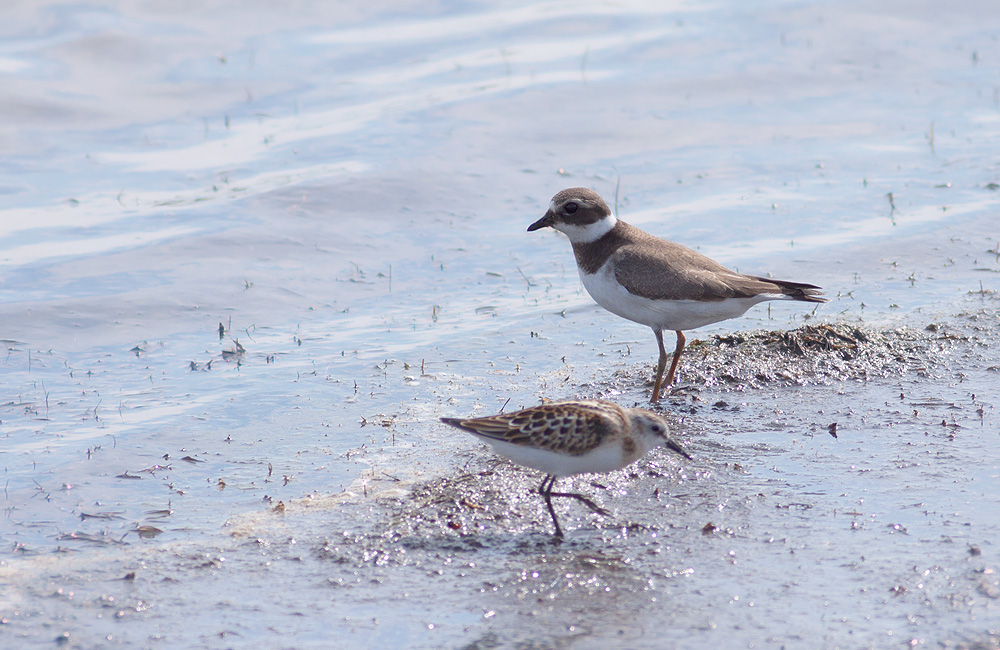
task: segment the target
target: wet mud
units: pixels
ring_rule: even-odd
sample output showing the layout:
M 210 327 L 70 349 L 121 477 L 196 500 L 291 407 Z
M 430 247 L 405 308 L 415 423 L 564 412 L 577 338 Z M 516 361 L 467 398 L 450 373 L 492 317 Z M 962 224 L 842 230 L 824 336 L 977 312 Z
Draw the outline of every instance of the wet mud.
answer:
M 921 330 L 905 327 L 879 329 L 844 323 L 804 325 L 789 331 L 754 330 L 730 333 L 693 341 L 684 352 L 681 368 L 684 378 L 675 394 L 706 389 L 759 389 L 775 384 L 809 385 L 848 380 L 866 380 L 904 375 L 911 372 L 928 374 L 928 365 L 941 365 L 952 342 L 969 339 L 963 335 L 940 332 L 937 324 L 928 324 Z M 641 369 L 628 368 L 616 373 L 624 382 L 641 376 Z
M 984 351 L 995 330 L 975 326 L 996 313 L 969 314 L 958 326 L 883 329 L 843 324 L 808 325 L 791 331 L 761 331 L 713 337 L 693 347 L 688 369 L 689 384 L 662 405 L 697 460 L 688 462 L 657 453 L 621 472 L 566 480 L 566 487 L 591 495 L 614 514 L 605 518 L 573 503 L 558 505 L 569 532 L 563 543 L 552 537 L 548 516 L 536 490 L 539 477 L 477 448 L 467 452 L 454 473 L 408 486 L 376 481 L 390 491 L 333 509 L 329 526 L 343 530 L 312 545 L 313 559 L 332 568 L 331 579 L 365 601 L 422 603 L 465 602 L 464 611 L 476 619 L 451 647 L 603 647 L 612 642 L 654 648 L 665 643 L 780 645 L 787 647 L 895 647 L 903 645 L 990 649 L 1000 642 L 992 623 L 1000 598 L 993 533 L 1000 528 L 995 465 L 978 476 L 962 472 L 981 446 L 996 444 L 996 431 L 984 423 L 994 415 L 993 405 L 961 389 L 926 392 L 926 380 L 961 373 L 973 358 L 986 373 L 992 353 Z M 616 373 L 602 393 L 628 387 L 632 373 L 643 377 L 649 369 L 629 368 Z M 425 611 L 430 627 L 439 608 Z M 862 402 L 851 385 L 864 386 Z M 454 634 L 456 623 L 441 622 Z
M 459 436 L 437 461 L 450 468 L 421 479 L 411 463 L 420 463 L 422 452 L 402 453 L 341 493 L 316 493 L 279 503 L 269 500 L 256 511 L 232 517 L 211 545 L 126 546 L 102 561 L 89 556 L 84 586 L 59 585 L 58 567 L 73 561 L 64 554 L 51 559 L 52 574 L 22 582 L 41 597 L 61 599 L 65 622 L 141 619 L 146 632 L 178 646 L 243 647 L 249 639 L 277 638 L 296 629 L 295 614 L 328 621 L 321 637 L 298 636 L 291 647 L 346 647 L 355 644 L 472 648 L 655 648 L 666 645 L 820 648 L 942 647 L 994 649 L 1000 642 L 994 622 L 1000 605 L 995 407 L 974 391 L 997 372 L 996 310 L 957 315 L 952 323 L 890 329 L 843 323 L 812 324 L 789 331 L 756 331 L 708 338 L 692 347 L 684 386 L 659 404 L 696 460 L 687 461 L 657 450 L 621 472 L 566 478 L 564 487 L 588 494 L 612 513 L 605 518 L 575 503 L 556 503 L 568 536 L 560 543 L 537 490 L 541 476 L 499 459 L 473 441 Z M 589 388 L 601 397 L 620 391 L 636 397 L 649 393 L 633 379 L 645 379 L 652 369 L 637 363 L 612 372 L 610 381 Z M 187 629 L 159 625 L 173 610 L 200 604 L 217 613 L 193 617 Z M 88 648 L 87 633 L 75 632 L 63 644 Z M 225 610 L 257 611 L 253 622 L 240 615 L 228 623 Z M 135 630 L 118 623 L 117 638 L 133 640 Z

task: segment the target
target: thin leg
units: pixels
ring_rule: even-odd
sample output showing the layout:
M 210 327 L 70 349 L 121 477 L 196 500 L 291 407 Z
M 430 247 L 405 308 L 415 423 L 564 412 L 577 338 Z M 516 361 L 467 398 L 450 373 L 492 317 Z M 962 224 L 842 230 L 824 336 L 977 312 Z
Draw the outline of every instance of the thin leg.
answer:
M 686 342 L 685 338 L 681 330 L 677 330 L 676 333 L 677 337 L 677 341 L 671 365 L 668 372 L 666 380 L 666 385 L 669 389 L 673 384 L 675 373 L 678 363 Z
M 559 524 L 557 518 L 554 508 L 551 502 L 551 494 L 552 487 L 556 479 L 555 475 L 546 475 L 541 484 L 538 491 L 543 497 L 552 518 L 555 528 L 555 537 L 562 539 L 563 533 Z
M 584 495 L 576 493 L 558 493 L 552 492 L 557 477 L 548 474 L 543 480 L 537 491 L 543 496 L 553 521 L 555 528 L 555 536 L 560 539 L 564 536 L 550 498 L 554 497 L 572 498 L 581 502 L 593 511 L 607 517 L 610 513 L 596 504 Z
M 550 492 L 550 497 L 564 497 L 577 499 L 590 508 L 594 512 L 606 516 L 610 514 L 608 511 L 597 505 L 595 503 L 585 496 L 577 493 L 560 493 Z
M 659 350 L 659 356 L 653 390 L 650 402 L 655 404 L 659 399 L 663 373 L 666 366 L 667 353 L 664 346 L 662 332 L 661 330 L 654 330 Z
M 669 389 L 673 384 L 676 369 L 686 342 L 686 340 L 681 330 L 676 330 L 677 341 L 671 364 L 665 382 L 662 382 L 663 373 L 666 363 L 667 354 L 663 342 L 662 331 L 658 330 L 654 330 L 659 348 L 659 358 L 653 392 L 650 402 L 655 403 L 659 400 L 661 388 L 665 388 Z

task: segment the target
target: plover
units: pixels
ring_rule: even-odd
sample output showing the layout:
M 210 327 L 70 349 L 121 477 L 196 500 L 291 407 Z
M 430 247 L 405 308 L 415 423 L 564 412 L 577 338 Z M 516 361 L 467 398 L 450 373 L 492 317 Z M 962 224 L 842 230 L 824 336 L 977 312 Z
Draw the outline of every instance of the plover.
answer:
M 442 422 L 471 433 L 491 445 L 494 451 L 518 464 L 544 472 L 546 476 L 538 489 L 546 504 L 554 524 L 556 537 L 562 538 L 563 534 L 551 501 L 552 496 L 577 499 L 595 512 L 604 515 L 609 513 L 581 494 L 552 492 L 558 478 L 584 473 L 608 472 L 622 468 L 638 460 L 655 447 L 664 446 L 686 458 L 692 459 L 683 448 L 670 437 L 667 424 L 660 415 L 642 409 L 621 407 L 611 402 L 594 400 L 553 402 L 518 411 L 477 418 L 441 418 Z
M 529 226 L 528 232 L 551 226 L 567 235 L 572 245 L 583 285 L 598 304 L 612 313 L 652 328 L 660 350 L 651 402 L 658 402 L 662 387 L 671 388 L 685 342 L 684 331 L 742 315 L 753 305 L 768 300 L 794 300 L 813 303 L 828 302 L 821 295 L 822 289 L 814 285 L 746 275 L 730 270 L 704 255 L 679 244 L 661 239 L 617 219 L 603 199 L 594 191 L 584 188 L 570 188 L 555 194 L 544 217 Z M 665 383 L 663 377 L 667 356 L 662 337 L 665 330 L 675 331 L 677 342 Z

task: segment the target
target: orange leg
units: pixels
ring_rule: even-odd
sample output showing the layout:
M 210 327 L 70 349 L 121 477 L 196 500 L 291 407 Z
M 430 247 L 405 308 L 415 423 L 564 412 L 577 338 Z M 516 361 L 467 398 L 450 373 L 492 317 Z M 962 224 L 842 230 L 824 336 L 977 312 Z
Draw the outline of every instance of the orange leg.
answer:
M 667 354 L 663 342 L 662 331 L 658 330 L 654 330 L 659 349 L 659 357 L 653 391 L 650 402 L 655 403 L 659 400 L 661 387 L 669 389 L 673 384 L 676 369 L 686 341 L 682 331 L 676 330 L 677 341 L 671 364 L 667 376 L 665 383 L 662 380 L 664 370 L 666 366 Z

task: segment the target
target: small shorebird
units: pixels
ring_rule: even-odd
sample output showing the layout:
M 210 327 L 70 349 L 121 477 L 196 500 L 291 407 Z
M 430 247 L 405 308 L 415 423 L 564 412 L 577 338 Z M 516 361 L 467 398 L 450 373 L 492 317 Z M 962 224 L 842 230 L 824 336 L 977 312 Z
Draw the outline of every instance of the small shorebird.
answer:
M 496 452 L 518 464 L 545 472 L 545 477 L 538 489 L 545 501 L 554 524 L 556 537 L 561 538 L 563 534 L 551 501 L 552 497 L 574 498 L 596 512 L 605 516 L 609 513 L 581 494 L 552 492 L 555 482 L 558 478 L 584 473 L 614 471 L 641 459 L 653 447 L 664 446 L 686 458 L 691 459 L 681 446 L 669 436 L 667 423 L 657 414 L 643 409 L 623 408 L 611 402 L 593 400 L 552 402 L 514 412 L 475 418 L 441 418 L 442 422 L 471 433 L 491 445 Z
M 740 316 L 756 303 L 772 300 L 793 300 L 815 303 L 827 302 L 821 295 L 822 289 L 814 285 L 746 275 L 730 270 L 704 255 L 679 244 L 661 239 L 617 219 L 597 192 L 584 188 L 570 188 L 555 194 L 544 217 L 529 226 L 528 232 L 551 226 L 567 235 L 572 245 L 583 285 L 598 304 L 610 312 L 653 329 L 660 350 L 651 402 L 659 401 L 661 387 L 668 389 L 673 386 L 675 373 L 685 342 L 683 331 Z M 667 356 L 663 340 L 663 330 L 674 330 L 678 339 L 665 383 L 663 377 Z

